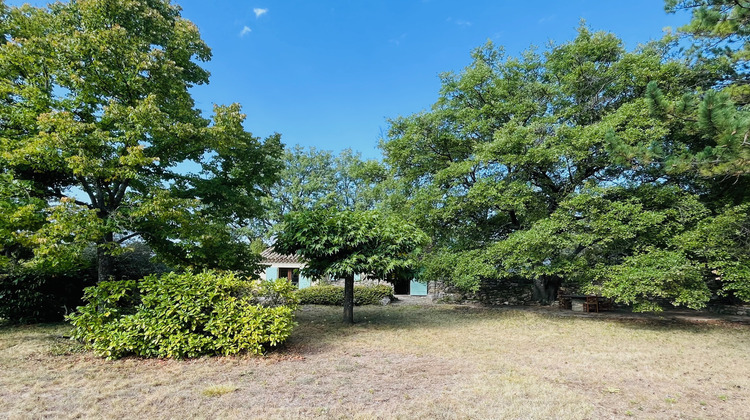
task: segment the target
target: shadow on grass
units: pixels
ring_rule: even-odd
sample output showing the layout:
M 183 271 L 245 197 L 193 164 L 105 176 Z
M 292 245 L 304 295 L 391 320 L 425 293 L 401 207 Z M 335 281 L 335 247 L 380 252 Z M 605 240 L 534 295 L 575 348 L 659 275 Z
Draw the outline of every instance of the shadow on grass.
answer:
M 370 331 L 385 331 L 390 330 L 407 332 L 430 328 L 454 328 L 461 324 L 465 324 L 489 317 L 516 317 L 511 311 L 496 311 L 491 309 L 449 305 L 421 306 L 361 306 L 354 309 L 355 324 L 351 325 L 343 323 L 343 307 L 312 305 L 304 305 L 298 310 L 296 319 L 298 324 L 285 346 L 279 347 L 279 351 L 297 351 L 308 354 L 325 351 L 329 344 L 346 337 Z
M 724 330 L 732 329 L 750 331 L 750 320 L 730 321 L 725 319 L 715 318 L 706 318 L 698 316 L 688 317 L 666 313 L 660 314 L 647 313 L 649 314 L 637 314 L 638 316 L 632 316 L 621 318 L 613 318 L 609 320 L 630 329 L 654 331 L 679 331 L 697 333 L 701 333 L 719 329 Z
M 620 311 L 596 313 L 578 313 L 546 307 L 490 307 L 455 305 L 412 306 L 408 305 L 356 307 L 354 311 L 355 325 L 343 324 L 343 309 L 338 307 L 307 305 L 301 307 L 297 314 L 298 325 L 285 345 L 276 350 L 283 352 L 289 351 L 307 354 L 324 352 L 339 339 L 370 331 L 390 330 L 408 333 L 423 329 L 451 329 L 486 321 L 516 321 L 520 323 L 537 321 L 558 322 L 580 322 L 583 329 L 586 322 L 604 322 L 635 330 L 664 331 L 679 331 L 699 334 L 718 329 L 742 329 L 750 331 L 750 325 L 742 322 L 731 322 L 726 319 L 698 312 L 676 311 L 653 314 L 645 314 Z M 528 334 L 535 334 L 531 328 Z
M 597 313 L 576 312 L 549 307 L 514 307 L 515 310 L 539 313 L 550 318 L 567 318 L 587 320 L 597 322 L 610 322 L 629 329 L 656 331 L 680 331 L 697 333 L 709 331 L 716 329 L 737 329 L 750 331 L 750 317 L 720 315 L 688 309 L 668 309 L 661 312 L 650 312 L 640 313 L 621 308 L 616 310 Z
M 301 306 L 297 313 L 298 325 L 285 343 L 276 348 L 270 349 L 267 355 L 273 357 L 293 357 L 328 352 L 348 337 L 379 331 L 391 331 L 398 334 L 408 334 L 428 329 L 441 330 L 472 328 L 481 322 L 499 326 L 504 322 L 512 322 L 528 331 L 529 336 L 534 334 L 533 324 L 541 322 L 562 323 L 576 323 L 576 328 L 586 328 L 587 323 L 608 323 L 629 329 L 660 332 L 679 331 L 698 335 L 719 329 L 734 329 L 750 333 L 750 324 L 740 322 L 730 322 L 723 318 L 690 311 L 668 311 L 658 314 L 638 314 L 621 311 L 585 314 L 545 307 L 489 307 L 441 304 L 425 306 L 412 305 L 370 306 L 355 307 L 355 325 L 343 324 L 343 309 L 339 307 L 309 305 Z M 52 354 L 69 354 L 82 352 L 82 346 L 63 337 L 69 332 L 70 324 L 63 323 L 20 325 L 16 324 L 0 323 L 0 347 L 7 347 L 17 341 L 40 340 L 50 343 Z
M 62 321 L 58 322 L 42 323 L 30 323 L 28 324 L 11 322 L 3 320 L 0 320 L 0 334 L 4 333 L 35 332 L 44 332 L 54 330 L 63 330 L 72 327 L 67 323 Z

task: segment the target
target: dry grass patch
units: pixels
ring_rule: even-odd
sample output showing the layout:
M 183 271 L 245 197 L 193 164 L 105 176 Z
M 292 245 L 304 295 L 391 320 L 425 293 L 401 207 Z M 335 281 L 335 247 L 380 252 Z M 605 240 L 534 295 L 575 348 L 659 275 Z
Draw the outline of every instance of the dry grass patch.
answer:
M 253 418 L 570 418 L 743 418 L 750 403 L 750 367 L 746 356 L 750 343 L 750 327 L 730 325 L 692 325 L 650 320 L 619 320 L 603 317 L 567 317 L 523 311 L 441 306 L 428 307 L 408 306 L 356 308 L 357 325 L 349 327 L 340 323 L 340 308 L 305 306 L 298 312 L 299 325 L 285 346 L 262 357 L 205 358 L 185 361 L 127 359 L 108 362 L 80 352 L 80 347 L 61 338 L 66 332 L 66 326 L 46 326 L 0 329 L 0 412 L 10 418 L 46 417 Z

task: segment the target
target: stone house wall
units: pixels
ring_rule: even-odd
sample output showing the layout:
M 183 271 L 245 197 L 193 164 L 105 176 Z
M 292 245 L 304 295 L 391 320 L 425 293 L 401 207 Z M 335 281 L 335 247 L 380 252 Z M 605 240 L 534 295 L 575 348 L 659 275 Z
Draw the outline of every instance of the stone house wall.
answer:
M 711 312 L 719 314 L 727 315 L 750 316 L 750 304 L 746 305 L 709 305 L 707 309 Z
M 374 278 L 371 278 L 364 274 L 355 276 L 354 286 L 367 286 L 383 284 L 390 285 L 390 283 L 386 281 Z M 325 278 L 321 279 L 319 284 L 324 285 L 332 285 L 344 287 L 345 279 L 337 279 Z

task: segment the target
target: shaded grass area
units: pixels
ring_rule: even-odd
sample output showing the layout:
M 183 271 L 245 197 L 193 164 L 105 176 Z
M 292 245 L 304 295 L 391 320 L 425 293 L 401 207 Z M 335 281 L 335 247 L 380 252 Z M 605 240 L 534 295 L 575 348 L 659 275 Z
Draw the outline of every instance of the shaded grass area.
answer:
M 199 418 L 556 418 L 746 418 L 750 399 L 750 327 L 741 325 L 673 323 L 654 319 L 616 319 L 601 317 L 565 317 L 551 313 L 441 305 L 423 306 L 361 307 L 354 312 L 359 323 L 351 327 L 340 324 L 341 308 L 305 306 L 298 313 L 299 325 L 287 343 L 263 357 L 205 358 L 185 361 L 128 359 L 110 362 L 94 358 L 75 343 L 64 339 L 68 326 L 0 327 L 0 417 Z

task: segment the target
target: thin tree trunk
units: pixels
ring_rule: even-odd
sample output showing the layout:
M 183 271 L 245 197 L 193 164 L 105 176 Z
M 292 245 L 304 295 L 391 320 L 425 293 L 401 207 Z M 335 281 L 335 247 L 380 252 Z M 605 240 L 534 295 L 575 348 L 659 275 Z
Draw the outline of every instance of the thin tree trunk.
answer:
M 353 275 L 347 275 L 345 278 L 344 301 L 343 308 L 344 306 L 343 322 L 349 324 L 353 324 L 354 322 L 353 316 L 354 298 L 354 279 Z
M 112 257 L 110 254 L 109 246 L 114 242 L 114 233 L 108 232 L 97 245 L 97 282 L 107 281 L 110 280 L 113 274 L 113 262 Z

